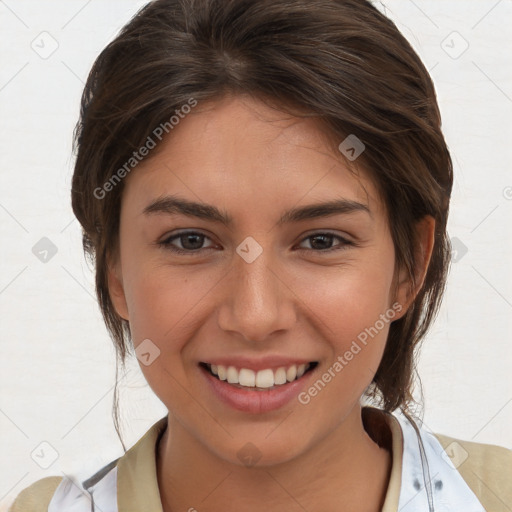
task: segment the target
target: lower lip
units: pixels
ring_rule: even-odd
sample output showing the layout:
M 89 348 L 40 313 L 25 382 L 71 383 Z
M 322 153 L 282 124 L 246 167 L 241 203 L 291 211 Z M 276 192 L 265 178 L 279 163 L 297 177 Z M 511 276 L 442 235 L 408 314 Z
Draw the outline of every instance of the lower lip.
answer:
M 205 377 L 210 387 L 220 400 L 238 410 L 249 413 L 258 414 L 271 411 L 276 410 L 282 407 L 298 395 L 305 386 L 310 376 L 315 370 L 309 371 L 300 378 L 290 383 L 284 384 L 274 389 L 264 390 L 252 390 L 251 388 L 243 389 L 234 386 L 213 376 L 207 369 L 200 367 L 201 372 Z

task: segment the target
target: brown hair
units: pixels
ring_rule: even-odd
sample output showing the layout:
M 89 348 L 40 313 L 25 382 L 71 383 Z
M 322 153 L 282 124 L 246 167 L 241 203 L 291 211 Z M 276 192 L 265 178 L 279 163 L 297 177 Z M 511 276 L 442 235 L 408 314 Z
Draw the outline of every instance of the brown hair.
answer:
M 361 163 L 370 173 L 386 205 L 398 268 L 405 268 L 414 284 L 415 274 L 415 223 L 428 214 L 436 220 L 435 242 L 424 284 L 404 317 L 392 323 L 383 357 L 372 384 L 374 397 L 380 398 L 387 412 L 411 404 L 415 350 L 431 324 L 439 308 L 449 263 L 450 247 L 446 227 L 452 183 L 452 163 L 442 132 L 439 112 L 432 80 L 420 59 L 394 24 L 366 0 L 155 0 L 140 10 L 96 59 L 82 95 L 80 119 L 75 130 L 76 161 L 72 183 L 72 207 L 83 229 L 83 248 L 96 268 L 96 289 L 102 314 L 115 345 L 119 361 L 124 365 L 130 339 L 129 323 L 118 316 L 111 302 L 107 282 L 108 256 L 117 254 L 122 180 L 100 198 L 98 192 L 144 143 L 156 127 L 168 122 L 175 111 L 193 98 L 198 102 L 220 98 L 226 94 L 248 94 L 271 103 L 283 111 L 317 117 L 340 143 L 348 134 L 356 134 L 366 148 L 357 163 Z M 117 400 L 114 394 L 114 423 L 119 434 Z

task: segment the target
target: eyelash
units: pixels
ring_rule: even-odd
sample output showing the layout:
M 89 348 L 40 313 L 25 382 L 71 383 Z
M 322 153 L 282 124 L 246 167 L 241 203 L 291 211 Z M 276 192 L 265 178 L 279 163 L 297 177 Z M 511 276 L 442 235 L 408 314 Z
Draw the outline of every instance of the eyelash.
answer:
M 209 237 L 199 232 L 191 231 L 186 231 L 174 235 L 156 244 L 177 254 L 181 254 L 189 256 L 193 256 L 204 250 L 211 249 L 211 246 L 203 249 L 189 250 L 178 248 L 172 245 L 172 241 L 173 241 L 187 235 L 198 235 L 205 239 L 209 239 Z M 338 239 L 341 243 L 338 245 L 328 249 L 320 250 L 301 248 L 299 250 L 313 251 L 319 253 L 329 253 L 340 250 L 344 250 L 349 246 L 356 246 L 355 243 L 335 234 L 327 232 L 318 232 L 309 235 L 301 240 L 301 243 L 306 240 L 324 235 Z

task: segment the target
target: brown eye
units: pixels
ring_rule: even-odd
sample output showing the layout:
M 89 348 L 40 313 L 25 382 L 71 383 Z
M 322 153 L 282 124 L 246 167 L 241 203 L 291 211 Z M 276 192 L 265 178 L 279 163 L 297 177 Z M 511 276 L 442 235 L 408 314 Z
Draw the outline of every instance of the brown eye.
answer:
M 209 249 L 213 246 L 203 247 L 205 240 L 211 240 L 205 235 L 198 232 L 189 231 L 176 234 L 171 236 L 159 243 L 159 245 L 167 249 L 180 254 L 190 254 L 197 253 L 203 249 Z M 178 242 L 178 246 L 174 245 Z
M 354 245 L 354 243 L 338 235 L 333 234 L 329 233 L 316 233 L 305 238 L 303 241 L 309 241 L 310 248 L 304 248 L 307 250 L 312 250 L 316 252 L 327 252 L 344 249 L 348 246 Z M 333 241 L 337 240 L 340 242 L 333 246 Z

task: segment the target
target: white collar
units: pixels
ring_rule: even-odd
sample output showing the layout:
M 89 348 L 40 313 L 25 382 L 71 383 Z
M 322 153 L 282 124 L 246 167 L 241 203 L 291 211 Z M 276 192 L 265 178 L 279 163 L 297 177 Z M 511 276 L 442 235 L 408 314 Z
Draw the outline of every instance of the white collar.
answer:
M 418 428 L 418 433 L 412 423 L 403 414 L 394 414 L 400 424 L 403 437 L 402 474 L 398 511 L 403 512 L 487 512 L 462 477 L 445 451 L 435 436 L 422 426 Z M 454 442 L 453 450 L 463 450 L 460 444 Z

